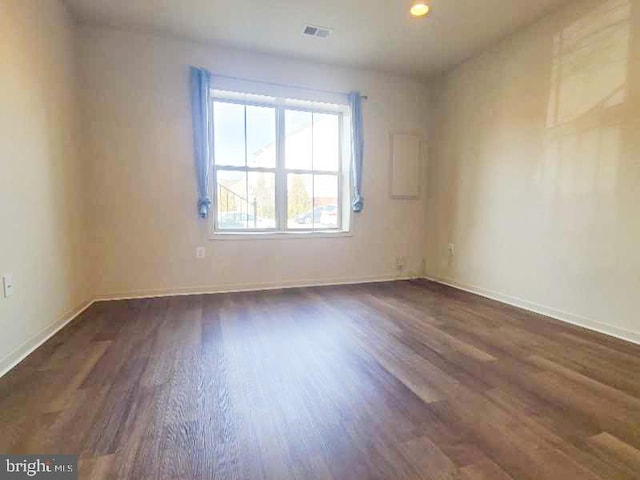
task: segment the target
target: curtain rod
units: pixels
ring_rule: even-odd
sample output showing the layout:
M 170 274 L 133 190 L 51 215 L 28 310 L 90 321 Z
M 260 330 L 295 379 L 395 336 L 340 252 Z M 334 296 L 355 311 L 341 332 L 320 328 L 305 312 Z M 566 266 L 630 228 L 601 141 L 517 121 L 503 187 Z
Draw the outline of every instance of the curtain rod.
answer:
M 284 84 L 273 82 L 243 78 L 210 72 L 213 77 L 217 77 L 240 81 L 245 81 L 264 84 L 274 86 L 291 88 L 310 91 L 322 93 L 342 95 L 347 96 L 348 93 L 319 89 L 312 88 L 295 85 L 288 84 Z M 368 96 L 364 95 L 360 95 L 363 100 L 368 100 Z

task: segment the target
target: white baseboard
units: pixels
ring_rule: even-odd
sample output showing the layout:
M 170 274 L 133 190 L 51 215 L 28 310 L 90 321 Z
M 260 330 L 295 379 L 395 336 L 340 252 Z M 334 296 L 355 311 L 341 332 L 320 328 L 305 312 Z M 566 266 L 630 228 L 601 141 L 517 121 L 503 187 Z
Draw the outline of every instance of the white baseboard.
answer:
M 609 324 L 559 310 L 512 296 L 504 294 L 480 287 L 444 278 L 438 278 L 425 276 L 424 279 L 488 298 L 493 300 L 552 318 L 564 322 L 568 323 L 636 344 L 640 344 L 640 332 L 631 331 Z
M 56 320 L 48 325 L 39 332 L 27 340 L 7 355 L 0 360 L 0 377 L 3 376 L 50 338 L 94 303 L 94 299 L 86 303 L 82 306 L 66 313 Z
M 101 295 L 97 297 L 95 301 L 107 301 L 175 296 L 241 292 L 260 291 L 306 287 L 376 283 L 395 281 L 409 280 L 413 277 L 388 275 L 343 278 L 333 278 L 321 280 L 300 280 L 252 283 L 212 285 L 206 286 L 183 287 L 168 289 L 145 290 Z

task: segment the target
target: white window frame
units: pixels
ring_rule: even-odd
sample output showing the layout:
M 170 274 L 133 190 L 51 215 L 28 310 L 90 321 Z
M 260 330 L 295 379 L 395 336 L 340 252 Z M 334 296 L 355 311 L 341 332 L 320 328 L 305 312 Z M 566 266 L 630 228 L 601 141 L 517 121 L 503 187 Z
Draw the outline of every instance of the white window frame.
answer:
M 241 105 L 274 108 L 276 117 L 276 168 L 241 166 L 217 166 L 215 160 L 215 147 L 211 153 L 211 190 L 213 194 L 213 205 L 210 226 L 210 239 L 214 240 L 270 238 L 319 238 L 351 236 L 352 222 L 350 203 L 351 192 L 350 183 L 350 138 L 347 126 L 350 119 L 350 113 L 347 105 L 327 104 L 309 101 L 299 101 L 283 97 L 273 97 L 232 92 L 213 90 L 211 96 L 211 120 L 213 125 L 214 102 L 223 102 Z M 276 227 L 269 229 L 218 229 L 218 195 L 217 174 L 219 170 L 242 172 L 266 172 L 275 174 L 275 193 Z M 338 116 L 339 132 L 339 159 L 337 172 L 308 169 L 287 169 L 285 163 L 285 113 L 288 109 L 320 114 L 333 114 Z M 336 175 L 338 182 L 338 193 L 337 210 L 338 226 L 334 228 L 288 228 L 287 179 L 288 174 L 304 174 L 316 175 Z M 312 197 L 312 209 L 315 208 Z

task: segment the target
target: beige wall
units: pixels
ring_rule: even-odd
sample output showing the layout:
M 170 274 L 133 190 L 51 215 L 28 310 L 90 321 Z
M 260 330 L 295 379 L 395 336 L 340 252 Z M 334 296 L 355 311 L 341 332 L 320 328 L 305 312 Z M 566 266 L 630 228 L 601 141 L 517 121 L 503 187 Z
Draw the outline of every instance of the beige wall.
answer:
M 84 155 L 91 169 L 89 205 L 92 223 L 96 290 L 103 298 L 173 292 L 209 291 L 315 283 L 382 279 L 397 277 L 395 257 L 407 256 L 407 270 L 400 276 L 421 274 L 424 239 L 425 208 L 423 200 L 390 200 L 388 189 L 390 131 L 426 133 L 428 98 L 426 85 L 397 77 L 296 61 L 102 28 L 84 27 L 80 30 L 84 135 L 86 139 Z M 207 222 L 197 219 L 195 208 L 196 195 L 188 82 L 188 65 L 204 66 L 219 74 L 346 92 L 357 88 L 370 97 L 365 106 L 366 163 L 364 176 L 365 212 L 356 218 L 352 238 L 209 241 Z M 207 258 L 195 259 L 196 246 L 206 246 Z
M 427 275 L 576 322 L 640 341 L 640 151 L 640 0 L 581 0 L 546 18 L 458 68 L 442 79 L 433 98 L 438 112 L 430 168 L 430 196 L 428 214 Z M 451 258 L 446 247 L 455 242 L 455 255 Z
M 60 2 L 49 0 L 3 0 L 0 4 L 0 166 L 0 274 L 14 273 L 15 295 L 5 300 L 0 292 L 0 374 L 39 340 L 55 329 L 90 297 L 82 265 L 82 247 L 86 232 L 83 222 L 81 183 L 82 166 L 76 153 L 74 26 Z

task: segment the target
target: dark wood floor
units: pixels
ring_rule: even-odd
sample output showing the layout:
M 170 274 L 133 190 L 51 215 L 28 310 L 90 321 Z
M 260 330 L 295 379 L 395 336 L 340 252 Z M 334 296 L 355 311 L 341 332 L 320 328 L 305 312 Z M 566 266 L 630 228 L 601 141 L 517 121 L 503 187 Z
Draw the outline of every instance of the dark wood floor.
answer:
M 586 479 L 640 479 L 640 347 L 428 282 L 401 282 L 381 284 L 97 303 L 0 380 L 0 453 L 80 453 L 82 478 L 179 479 L 491 479 Z

